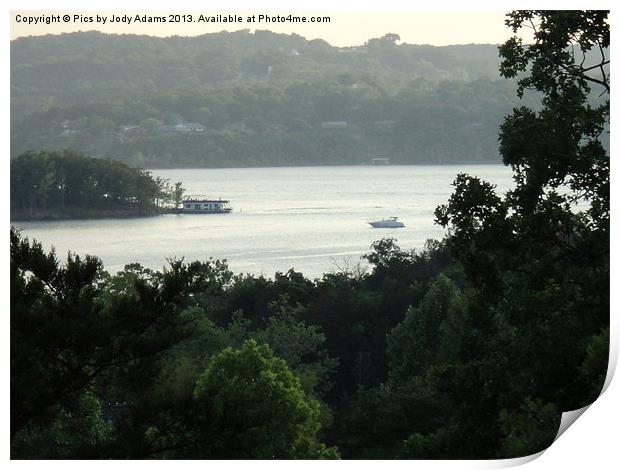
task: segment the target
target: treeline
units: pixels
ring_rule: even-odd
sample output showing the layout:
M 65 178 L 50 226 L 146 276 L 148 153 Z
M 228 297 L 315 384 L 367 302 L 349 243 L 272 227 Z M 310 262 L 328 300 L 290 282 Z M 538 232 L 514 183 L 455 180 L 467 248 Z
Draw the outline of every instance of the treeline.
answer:
M 215 167 L 368 163 L 373 157 L 389 157 L 392 163 L 412 164 L 417 163 L 499 162 L 497 147 L 498 122 L 517 104 L 510 82 L 485 80 L 434 83 L 426 79 L 415 80 L 393 95 L 371 78 L 349 75 L 339 76 L 335 81 L 280 83 L 276 81 L 250 84 L 238 83 L 221 85 L 207 92 L 170 90 L 121 100 L 52 108 L 46 111 L 34 113 L 12 125 L 12 155 L 33 148 L 74 148 L 95 156 L 105 156 L 143 167 Z
M 320 39 L 308 40 L 296 34 L 288 35 L 259 30 L 252 33 L 247 29 L 234 32 L 222 32 L 193 37 L 176 37 L 162 38 L 145 36 L 105 34 L 94 31 L 20 38 L 11 42 L 11 82 L 12 116 L 18 119 L 28 114 L 51 108 L 129 98 L 171 90 L 186 90 L 209 91 L 213 86 L 228 82 L 242 83 L 305 81 L 334 81 L 340 76 L 349 74 L 355 77 L 371 77 L 392 94 L 414 79 L 424 78 L 434 83 L 444 80 L 474 80 L 479 78 L 498 79 L 499 60 L 496 45 L 471 45 L 436 47 L 426 45 L 396 44 L 398 36 L 392 35 L 371 39 L 364 45 L 346 48 L 334 47 Z
M 184 191 L 179 182 L 172 186 L 168 180 L 152 176 L 148 171 L 130 167 L 123 163 L 108 159 L 89 158 L 78 152 L 67 150 L 51 152 L 26 152 L 10 162 L 10 199 L 12 219 L 26 219 L 80 217 L 125 216 L 146 215 L 160 213 L 165 205 L 175 207 L 180 201 Z
M 97 157 L 106 157 L 146 168 L 364 164 L 376 157 L 386 157 L 396 164 L 499 163 L 497 144 L 498 122 L 517 105 L 536 106 L 536 98 L 528 94 L 520 99 L 513 95 L 514 81 L 500 80 L 498 51 L 495 45 L 472 45 L 437 47 L 397 43 L 398 35 L 389 34 L 356 47 L 336 48 L 321 40 L 308 41 L 297 35 L 282 35 L 264 31 L 243 31 L 186 38 L 161 38 L 127 35 L 109 35 L 93 32 L 17 39 L 11 43 L 11 157 L 29 150 L 72 148 Z M 594 103 L 602 101 L 598 94 L 591 95 Z
M 98 258 L 69 255 L 65 265 L 13 231 L 11 235 L 11 444 L 13 458 L 421 458 L 507 458 L 541 451 L 553 441 L 562 411 L 591 403 L 600 390 L 606 369 L 608 333 L 601 318 L 583 323 L 579 309 L 567 310 L 572 302 L 541 306 L 533 316 L 507 315 L 508 309 L 529 312 L 530 301 L 516 292 L 501 291 L 493 302 L 473 286 L 444 243 L 431 242 L 421 253 L 401 251 L 390 238 L 376 243 L 367 257 L 373 268 L 370 273 L 340 272 L 312 281 L 297 272 L 277 273 L 273 279 L 233 274 L 223 261 L 173 262 L 161 273 L 133 264 L 113 276 L 104 271 Z M 544 314 L 562 310 L 562 319 L 548 324 Z
M 27 150 L 73 148 L 94 156 L 108 157 L 141 167 L 216 167 L 290 165 L 355 164 L 367 163 L 374 157 L 389 157 L 393 163 L 499 162 L 496 138 L 499 120 L 517 103 L 510 83 L 499 81 L 497 47 L 489 45 L 439 47 L 397 44 L 397 34 L 369 40 L 364 46 L 337 49 L 320 40 L 308 41 L 297 35 L 280 35 L 265 31 L 241 31 L 188 38 L 159 38 L 127 35 L 117 36 L 90 32 L 18 39 L 12 42 L 11 85 L 12 112 L 11 153 L 13 157 Z

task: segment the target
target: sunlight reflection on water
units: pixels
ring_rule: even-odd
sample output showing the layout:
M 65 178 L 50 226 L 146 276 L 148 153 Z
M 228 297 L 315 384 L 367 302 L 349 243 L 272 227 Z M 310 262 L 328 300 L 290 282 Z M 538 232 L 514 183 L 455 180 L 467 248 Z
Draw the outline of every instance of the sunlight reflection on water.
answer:
M 153 170 L 154 175 L 182 182 L 187 194 L 205 194 L 230 200 L 234 212 L 222 215 L 184 214 L 132 219 L 114 219 L 16 223 L 26 236 L 39 240 L 47 247 L 54 246 L 61 260 L 69 252 L 99 255 L 108 271 L 116 272 L 129 262 L 138 262 L 147 267 L 160 269 L 169 258 L 183 258 L 188 261 L 225 257 L 234 271 L 273 276 L 274 272 L 294 268 L 312 279 L 344 265 L 355 266 L 374 241 L 384 237 L 395 237 L 402 248 L 421 248 L 427 238 L 442 238 L 444 230 L 433 223 L 435 207 L 446 202 L 452 191 L 451 183 L 459 171 L 475 175 L 497 185 L 499 193 L 512 187 L 511 171 L 502 165 L 462 165 L 457 166 L 390 166 L 212 169 Z M 407 226 L 400 229 L 372 229 L 366 221 L 397 215 Z

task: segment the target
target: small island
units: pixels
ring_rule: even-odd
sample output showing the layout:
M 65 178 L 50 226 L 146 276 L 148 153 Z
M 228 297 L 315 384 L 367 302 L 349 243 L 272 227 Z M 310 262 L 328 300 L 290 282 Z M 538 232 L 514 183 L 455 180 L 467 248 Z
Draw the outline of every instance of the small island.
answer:
M 169 180 L 153 176 L 150 172 L 140 168 L 135 168 L 114 160 L 102 158 L 91 158 L 72 150 L 27 152 L 11 161 L 10 180 L 11 220 L 47 220 L 81 218 L 132 217 L 149 216 L 176 212 L 184 193 L 181 183 L 171 184 Z

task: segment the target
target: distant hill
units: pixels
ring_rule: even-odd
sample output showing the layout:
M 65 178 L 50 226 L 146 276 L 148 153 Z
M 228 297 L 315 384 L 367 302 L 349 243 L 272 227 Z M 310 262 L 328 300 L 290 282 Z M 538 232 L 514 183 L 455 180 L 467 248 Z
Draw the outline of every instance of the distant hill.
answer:
M 232 33 L 224 32 L 194 37 L 161 38 L 131 35 L 109 35 L 91 32 L 21 38 L 11 42 L 11 156 L 27 150 L 73 148 L 94 156 L 104 156 L 147 167 L 237 166 L 365 163 L 375 157 L 388 157 L 395 163 L 498 162 L 497 129 L 502 117 L 517 103 L 512 82 L 499 78 L 497 45 L 435 46 L 399 44 L 396 34 L 370 40 L 363 46 L 345 48 L 333 47 L 324 41 L 269 32 L 244 30 Z

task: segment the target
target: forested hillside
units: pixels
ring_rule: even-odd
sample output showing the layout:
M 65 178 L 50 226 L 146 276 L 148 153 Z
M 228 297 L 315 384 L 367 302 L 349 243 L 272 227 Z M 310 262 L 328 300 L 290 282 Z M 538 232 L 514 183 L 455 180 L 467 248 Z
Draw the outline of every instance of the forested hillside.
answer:
M 11 43 L 12 157 L 28 150 L 73 148 L 94 156 L 109 157 L 144 167 L 206 167 L 323 164 L 361 164 L 375 157 L 388 157 L 394 163 L 500 162 L 497 150 L 498 121 L 518 103 L 512 83 L 499 79 L 497 46 L 492 45 L 436 46 L 398 44 L 398 35 L 387 35 L 357 47 L 337 48 L 321 40 L 307 40 L 300 36 L 246 30 L 191 37 L 160 38 L 130 35 L 108 35 L 92 32 L 17 39 Z

